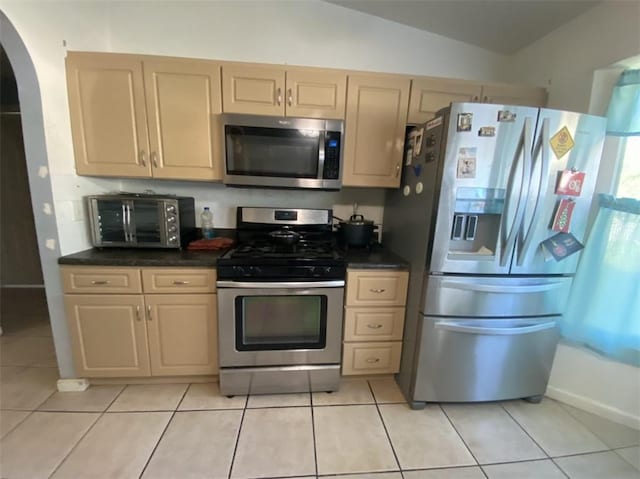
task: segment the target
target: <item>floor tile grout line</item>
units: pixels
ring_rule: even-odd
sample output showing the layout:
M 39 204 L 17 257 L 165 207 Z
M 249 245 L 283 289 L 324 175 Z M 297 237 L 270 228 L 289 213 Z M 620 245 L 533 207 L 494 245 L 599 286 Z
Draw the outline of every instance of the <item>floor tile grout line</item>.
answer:
M 314 454 L 315 476 L 317 477 L 319 473 L 318 469 L 317 448 L 316 442 L 315 419 L 313 401 L 313 396 L 310 391 L 310 402 L 311 418 L 313 447 Z
M 398 468 L 398 471 L 402 471 L 402 467 L 397 454 L 386 425 L 382 414 L 376 399 L 376 397 L 372 387 L 368 379 L 365 379 L 366 382 L 369 389 L 374 400 L 374 404 L 384 430 Z
M 142 478 L 151 460 L 163 438 L 178 410 L 178 406 L 182 401 L 187 393 L 189 385 L 184 391 L 180 399 L 177 403 L 166 425 L 165 426 L 147 460 L 138 477 Z
M 64 463 L 78 446 L 85 438 L 94 428 L 99 421 L 101 420 L 105 413 L 98 413 L 98 417 L 95 420 L 85 432 L 78 440 L 60 462 L 56 466 L 48 477 L 50 478 L 54 476 L 57 471 Z
M 477 466 L 480 466 L 480 463 L 468 444 L 445 410 L 439 402 L 437 405 L 440 410 L 444 415 L 447 420 L 458 436 L 476 463 Z M 482 468 L 480 467 L 482 473 L 487 477 L 488 477 Z
M 231 478 L 234 464 L 239 443 L 241 433 L 244 421 L 245 413 L 246 415 L 248 401 L 249 397 L 248 393 L 245 398 L 245 407 L 243 408 L 240 423 L 238 429 L 237 435 L 233 452 L 230 465 L 229 467 L 228 478 L 229 479 Z
M 35 410 L 31 410 L 29 411 L 25 411 L 29 413 L 21 420 L 16 424 L 9 430 L 5 432 L 4 436 L 0 437 L 1 441 L 5 441 L 8 436 L 19 426 L 24 422 L 35 412 L 37 412 Z M 21 412 L 26 412 L 24 411 L 18 411 Z
M 564 469 L 553 459 L 555 458 L 550 458 L 550 460 L 554 465 L 566 478 L 571 479 L 568 473 L 564 471 Z
M 503 402 L 500 402 L 500 405 L 507 414 L 522 430 L 547 457 L 547 459 L 551 459 L 553 457 L 549 453 L 527 430 L 509 411 L 505 406 Z
M 194 383 L 189 383 L 181 399 L 178 403 L 175 410 L 178 411 L 180 411 L 180 407 L 182 403 L 186 397 L 193 384 Z

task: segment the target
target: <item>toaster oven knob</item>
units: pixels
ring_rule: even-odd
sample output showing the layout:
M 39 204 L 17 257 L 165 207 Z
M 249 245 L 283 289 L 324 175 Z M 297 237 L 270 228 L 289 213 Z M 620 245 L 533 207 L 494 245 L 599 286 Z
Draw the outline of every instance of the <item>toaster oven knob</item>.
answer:
M 170 233 L 174 233 L 178 230 L 177 229 L 176 225 L 172 225 L 170 226 L 169 226 L 168 230 Z
M 167 222 L 170 223 L 175 223 L 176 221 L 176 217 L 174 216 L 168 216 L 167 218 Z
M 166 211 L 169 213 L 175 213 L 176 211 L 176 209 L 174 205 L 169 205 L 166 207 Z
M 168 239 L 169 243 L 173 243 L 177 242 L 177 236 L 174 235 L 170 235 Z

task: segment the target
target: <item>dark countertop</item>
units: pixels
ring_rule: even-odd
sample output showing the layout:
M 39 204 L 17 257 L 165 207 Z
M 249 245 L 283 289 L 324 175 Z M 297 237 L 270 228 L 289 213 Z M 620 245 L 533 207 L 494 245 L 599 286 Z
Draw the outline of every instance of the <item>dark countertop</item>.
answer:
M 151 267 L 173 266 L 180 267 L 215 267 L 217 259 L 227 250 L 207 251 L 192 251 L 169 249 L 152 249 L 94 248 L 58 258 L 58 263 L 62 265 L 81 265 Z
M 347 268 L 360 269 L 392 269 L 409 270 L 409 263 L 404 259 L 381 246 L 370 249 L 366 248 L 362 249 L 350 249 L 345 252 L 345 259 L 347 264 Z

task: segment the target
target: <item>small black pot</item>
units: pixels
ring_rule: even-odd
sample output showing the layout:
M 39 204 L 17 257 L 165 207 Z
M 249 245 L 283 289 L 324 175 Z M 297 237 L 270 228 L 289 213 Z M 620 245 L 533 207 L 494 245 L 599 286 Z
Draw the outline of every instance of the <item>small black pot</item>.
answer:
M 343 242 L 349 246 L 361 247 L 371 244 L 375 228 L 374 224 L 372 220 L 365 220 L 363 216 L 358 214 L 355 214 L 350 217 L 349 221 L 341 221 L 339 224 L 339 234 L 341 235 Z

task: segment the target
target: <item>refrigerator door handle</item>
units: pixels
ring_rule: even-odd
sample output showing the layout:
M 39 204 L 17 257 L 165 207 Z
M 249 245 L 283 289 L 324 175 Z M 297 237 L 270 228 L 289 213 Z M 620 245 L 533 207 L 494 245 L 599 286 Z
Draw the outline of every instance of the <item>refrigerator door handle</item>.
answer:
M 444 281 L 440 284 L 442 288 L 447 288 L 501 294 L 526 293 L 532 293 L 545 292 L 564 287 L 567 285 L 562 282 L 547 282 L 527 284 L 518 285 L 486 284 L 482 284 L 467 282 L 458 282 L 454 281 Z
M 549 162 L 549 156 L 548 145 L 550 140 L 549 127 L 549 118 L 544 118 L 542 125 L 542 133 L 536 148 L 540 148 L 541 168 L 539 184 L 539 189 L 531 220 L 527 228 L 522 247 L 518 253 L 517 261 L 517 265 L 520 266 L 528 259 L 531 248 L 531 244 L 534 237 L 534 227 L 539 221 L 543 210 L 540 206 L 547 194 L 548 186 Z M 534 153 L 534 161 L 539 156 Z M 534 162 L 532 169 L 535 165 Z
M 546 321 L 542 323 L 536 322 L 526 322 L 521 325 L 516 325 L 504 327 L 492 327 L 472 326 L 479 321 L 477 320 L 473 321 L 459 321 L 455 322 L 449 321 L 439 321 L 435 322 L 435 328 L 455 332 L 472 334 L 493 335 L 517 335 L 543 331 L 557 327 L 555 321 Z
M 525 207 L 528 198 L 531 175 L 531 156 L 532 134 L 532 122 L 531 118 L 525 118 L 523 130 L 509 176 L 506 194 L 507 202 L 503 211 L 503 215 L 501 227 L 502 237 L 502 248 L 500 265 L 505 267 L 514 247 L 518 232 L 522 227 L 522 223 L 524 219 Z M 508 207 L 514 186 L 516 169 L 519 162 L 519 153 L 522 152 L 523 164 L 522 178 L 520 184 L 516 210 L 513 223 L 508 235 L 504 235 L 508 213 Z M 522 194 L 526 190 L 526 194 Z

